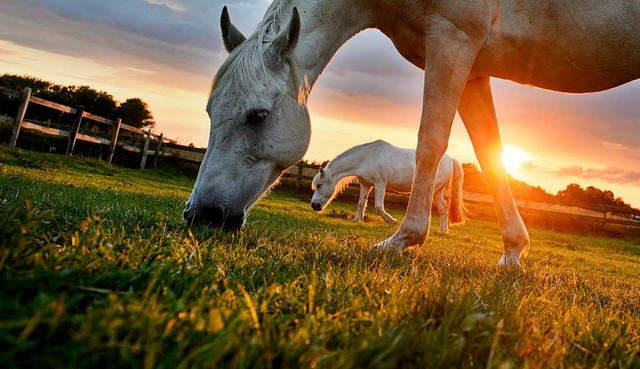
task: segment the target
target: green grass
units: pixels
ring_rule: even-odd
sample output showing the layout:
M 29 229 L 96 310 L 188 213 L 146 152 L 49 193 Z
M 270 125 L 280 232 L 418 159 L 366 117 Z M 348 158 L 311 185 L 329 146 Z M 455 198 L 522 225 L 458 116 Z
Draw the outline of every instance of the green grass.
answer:
M 251 211 L 245 231 L 234 235 L 200 227 L 187 229 L 180 215 L 194 181 L 176 172 L 140 171 L 112 167 L 99 161 L 1 148 L 0 153 L 0 360 L 4 368 L 24 367 L 81 368 L 110 367 L 181 368 L 311 368 L 481 367 L 486 368 L 609 367 L 640 368 L 640 246 L 636 240 L 586 237 L 531 228 L 532 247 L 523 272 L 496 268 L 502 246 L 497 224 L 474 219 L 444 235 L 435 232 L 423 247 L 400 254 L 370 250 L 370 246 L 394 231 L 373 214 L 364 224 L 350 222 L 356 205 L 336 202 L 323 215 L 311 212 L 308 194 L 284 188 L 273 191 Z M 400 220 L 403 212 L 392 208 L 391 214 Z

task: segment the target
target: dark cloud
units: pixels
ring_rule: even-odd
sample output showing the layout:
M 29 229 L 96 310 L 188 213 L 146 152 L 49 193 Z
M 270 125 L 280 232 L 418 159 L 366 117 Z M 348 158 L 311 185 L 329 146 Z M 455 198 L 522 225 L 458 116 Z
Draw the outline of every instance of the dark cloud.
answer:
M 337 91 L 347 96 L 372 96 L 381 97 L 393 103 L 419 105 L 423 82 L 423 72 L 401 57 L 389 39 L 377 30 L 368 30 L 351 39 L 335 56 L 319 79 L 317 86 Z
M 186 22 L 182 21 L 170 23 L 171 13 L 185 13 L 175 11 L 164 5 L 148 4 L 153 8 L 159 8 L 158 13 L 163 15 L 154 26 L 148 26 L 146 31 L 140 28 L 138 33 L 130 29 L 151 24 L 151 17 L 142 14 L 138 26 L 133 25 L 134 19 L 124 17 L 119 21 L 114 20 L 122 10 L 110 12 L 91 1 L 86 1 L 87 7 L 79 6 L 75 10 L 69 6 L 73 0 L 56 11 L 51 10 L 52 4 L 44 0 L 30 0 L 24 1 L 11 0 L 0 2 L 0 23 L 5 27 L 0 34 L 0 39 L 5 39 L 21 46 L 69 56 L 91 59 L 114 65 L 132 62 L 131 67 L 145 69 L 145 64 L 160 64 L 197 74 L 212 76 L 214 64 L 219 61 L 221 43 L 216 35 L 213 22 L 202 22 L 202 29 L 195 31 L 193 37 L 201 40 L 193 42 L 178 42 L 179 37 L 183 37 L 189 30 L 178 32 L 173 36 L 165 37 Z M 149 30 L 158 30 L 166 20 L 167 29 L 153 33 Z M 206 47 L 196 46 L 207 42 L 211 43 Z M 129 29 L 124 26 L 125 22 L 130 22 Z M 179 14 L 174 17 L 185 17 Z
M 27 2 L 36 4 L 55 14 L 67 19 L 102 25 L 164 43 L 211 49 L 221 49 L 219 22 L 220 13 L 225 2 L 217 0 L 175 0 L 171 1 L 155 0 L 112 0 L 108 1 L 98 0 L 27 0 Z M 264 1 L 229 1 L 229 6 L 238 26 L 247 26 L 246 21 L 252 18 L 259 20 L 267 5 Z
M 328 66 L 334 74 L 341 76 L 345 76 L 351 73 L 358 73 L 370 75 L 379 78 L 383 78 L 397 80 L 414 80 L 417 74 L 418 79 L 422 73 L 419 68 L 415 67 L 399 55 L 391 41 L 383 34 L 377 30 L 368 30 L 359 34 L 348 42 L 348 47 L 339 50 Z
M 60 19 L 76 23 L 64 25 L 59 24 L 59 20 L 49 19 L 49 26 L 53 32 L 52 38 L 63 32 L 65 26 L 73 25 L 75 37 L 90 38 L 95 27 L 119 32 L 94 34 L 94 42 L 99 45 L 110 44 L 124 52 L 146 57 L 148 52 L 173 67 L 186 68 L 194 72 L 209 70 L 203 66 L 208 60 L 200 60 L 203 52 L 224 55 L 219 28 L 219 16 L 223 6 L 228 5 L 233 22 L 245 34 L 250 34 L 263 15 L 270 2 L 264 0 L 242 1 L 207 0 L 109 0 L 9 0 L 8 3 L 20 4 L 23 9 L 13 16 L 35 17 L 44 10 Z M 397 103 L 416 103 L 420 95 L 422 83 L 421 72 L 398 55 L 390 41 L 378 31 L 370 30 L 359 35 L 337 53 L 319 82 L 321 86 L 350 95 L 368 95 L 382 97 Z M 15 33 L 13 39 L 26 45 L 56 52 L 62 51 L 74 56 L 87 55 L 88 50 L 75 48 L 73 42 L 58 40 L 54 42 L 40 38 L 36 39 Z M 127 34 L 134 36 L 124 40 L 115 38 Z M 39 12 L 28 8 L 39 8 Z
M 586 179 L 598 179 L 609 183 L 618 184 L 627 184 L 640 185 L 640 171 L 634 170 L 630 170 L 617 167 L 607 167 L 598 169 L 594 168 L 586 168 L 579 166 L 566 166 L 568 167 L 563 167 L 553 173 L 559 176 L 571 176 Z

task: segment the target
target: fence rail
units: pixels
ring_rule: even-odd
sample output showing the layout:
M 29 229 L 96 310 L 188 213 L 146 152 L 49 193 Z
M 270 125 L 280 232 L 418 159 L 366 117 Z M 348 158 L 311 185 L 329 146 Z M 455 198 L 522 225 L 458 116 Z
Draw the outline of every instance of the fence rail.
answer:
M 176 140 L 166 138 L 163 134 L 157 135 L 153 134 L 148 130 L 143 130 L 125 123 L 120 119 L 112 120 L 86 112 L 80 107 L 71 107 L 32 96 L 30 88 L 26 88 L 22 91 L 16 91 L 0 86 L 0 94 L 20 100 L 9 145 L 15 147 L 22 129 L 53 136 L 68 138 L 67 154 L 72 155 L 77 140 L 83 141 L 99 145 L 109 145 L 108 162 L 112 162 L 116 146 L 127 151 L 141 154 L 140 169 L 145 169 L 148 156 L 153 156 L 153 166 L 157 167 L 159 157 L 172 157 L 184 162 L 199 165 L 203 159 L 206 150 L 178 144 Z M 627 226 L 640 227 L 640 220 L 634 220 L 612 215 L 610 211 L 596 211 L 570 206 L 516 199 L 517 207 L 523 212 L 541 212 L 548 214 L 573 217 L 595 222 L 599 222 L 603 225 L 614 224 Z M 76 116 L 72 128 L 68 130 L 44 126 L 35 122 L 25 120 L 25 115 L 30 104 L 35 104 Z M 295 187 L 300 190 L 303 181 L 311 181 L 317 172 L 320 166 L 301 162 L 285 171 L 282 177 L 295 179 Z M 463 194 L 464 200 L 471 203 L 492 206 L 493 201 L 490 195 L 486 194 L 484 189 L 465 187 Z M 112 127 L 110 138 L 102 137 L 97 137 L 79 132 L 81 125 L 86 120 Z M 123 130 L 139 135 L 145 139 L 142 147 L 136 147 L 118 142 L 119 134 Z M 152 140 L 156 141 L 154 148 L 150 149 Z M 401 200 L 406 203 L 406 197 Z
M 95 115 L 86 111 L 81 107 L 72 107 L 43 99 L 32 95 L 32 90 L 28 87 L 21 91 L 16 91 L 0 85 L 0 94 L 10 98 L 19 99 L 20 103 L 15 118 L 9 145 L 13 147 L 17 145 L 21 131 L 26 130 L 52 136 L 62 137 L 68 140 L 66 155 L 72 155 L 78 140 L 94 144 L 108 146 L 108 162 L 112 163 L 116 147 L 131 152 L 141 154 L 140 168 L 145 169 L 148 156 L 153 156 L 153 166 L 157 167 L 159 157 L 173 157 L 180 158 L 184 157 L 184 162 L 199 163 L 202 159 L 198 154 L 204 155 L 204 149 L 198 149 L 178 144 L 176 140 L 167 138 L 162 134 L 158 135 L 152 134 L 150 130 L 144 130 L 125 123 L 120 119 L 114 120 Z M 49 127 L 38 122 L 25 119 L 28 108 L 33 104 L 41 106 L 75 116 L 73 126 L 68 129 Z M 98 137 L 80 132 L 81 125 L 88 121 L 109 126 L 109 137 Z M 143 140 L 143 147 L 136 147 L 118 142 L 122 130 L 141 136 Z M 151 141 L 155 141 L 155 145 L 151 146 Z

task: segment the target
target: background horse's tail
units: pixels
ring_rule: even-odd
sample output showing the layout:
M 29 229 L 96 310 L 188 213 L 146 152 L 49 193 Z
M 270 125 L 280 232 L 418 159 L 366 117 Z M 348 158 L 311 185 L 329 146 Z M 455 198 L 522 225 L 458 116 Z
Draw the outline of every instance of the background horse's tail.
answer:
M 463 223 L 471 213 L 464 205 L 462 191 L 464 175 L 464 171 L 461 163 L 457 160 L 452 158 L 453 164 L 453 174 L 451 180 L 449 189 L 448 208 L 449 224 L 456 224 Z

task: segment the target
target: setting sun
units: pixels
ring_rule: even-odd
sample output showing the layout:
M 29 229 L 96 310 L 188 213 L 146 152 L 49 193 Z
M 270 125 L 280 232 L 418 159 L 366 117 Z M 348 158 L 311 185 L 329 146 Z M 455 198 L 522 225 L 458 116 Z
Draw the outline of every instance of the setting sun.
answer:
M 507 172 L 513 175 L 517 173 L 522 164 L 530 159 L 530 154 L 524 151 L 519 148 L 510 146 L 505 146 L 503 150 L 502 161 L 504 165 Z

